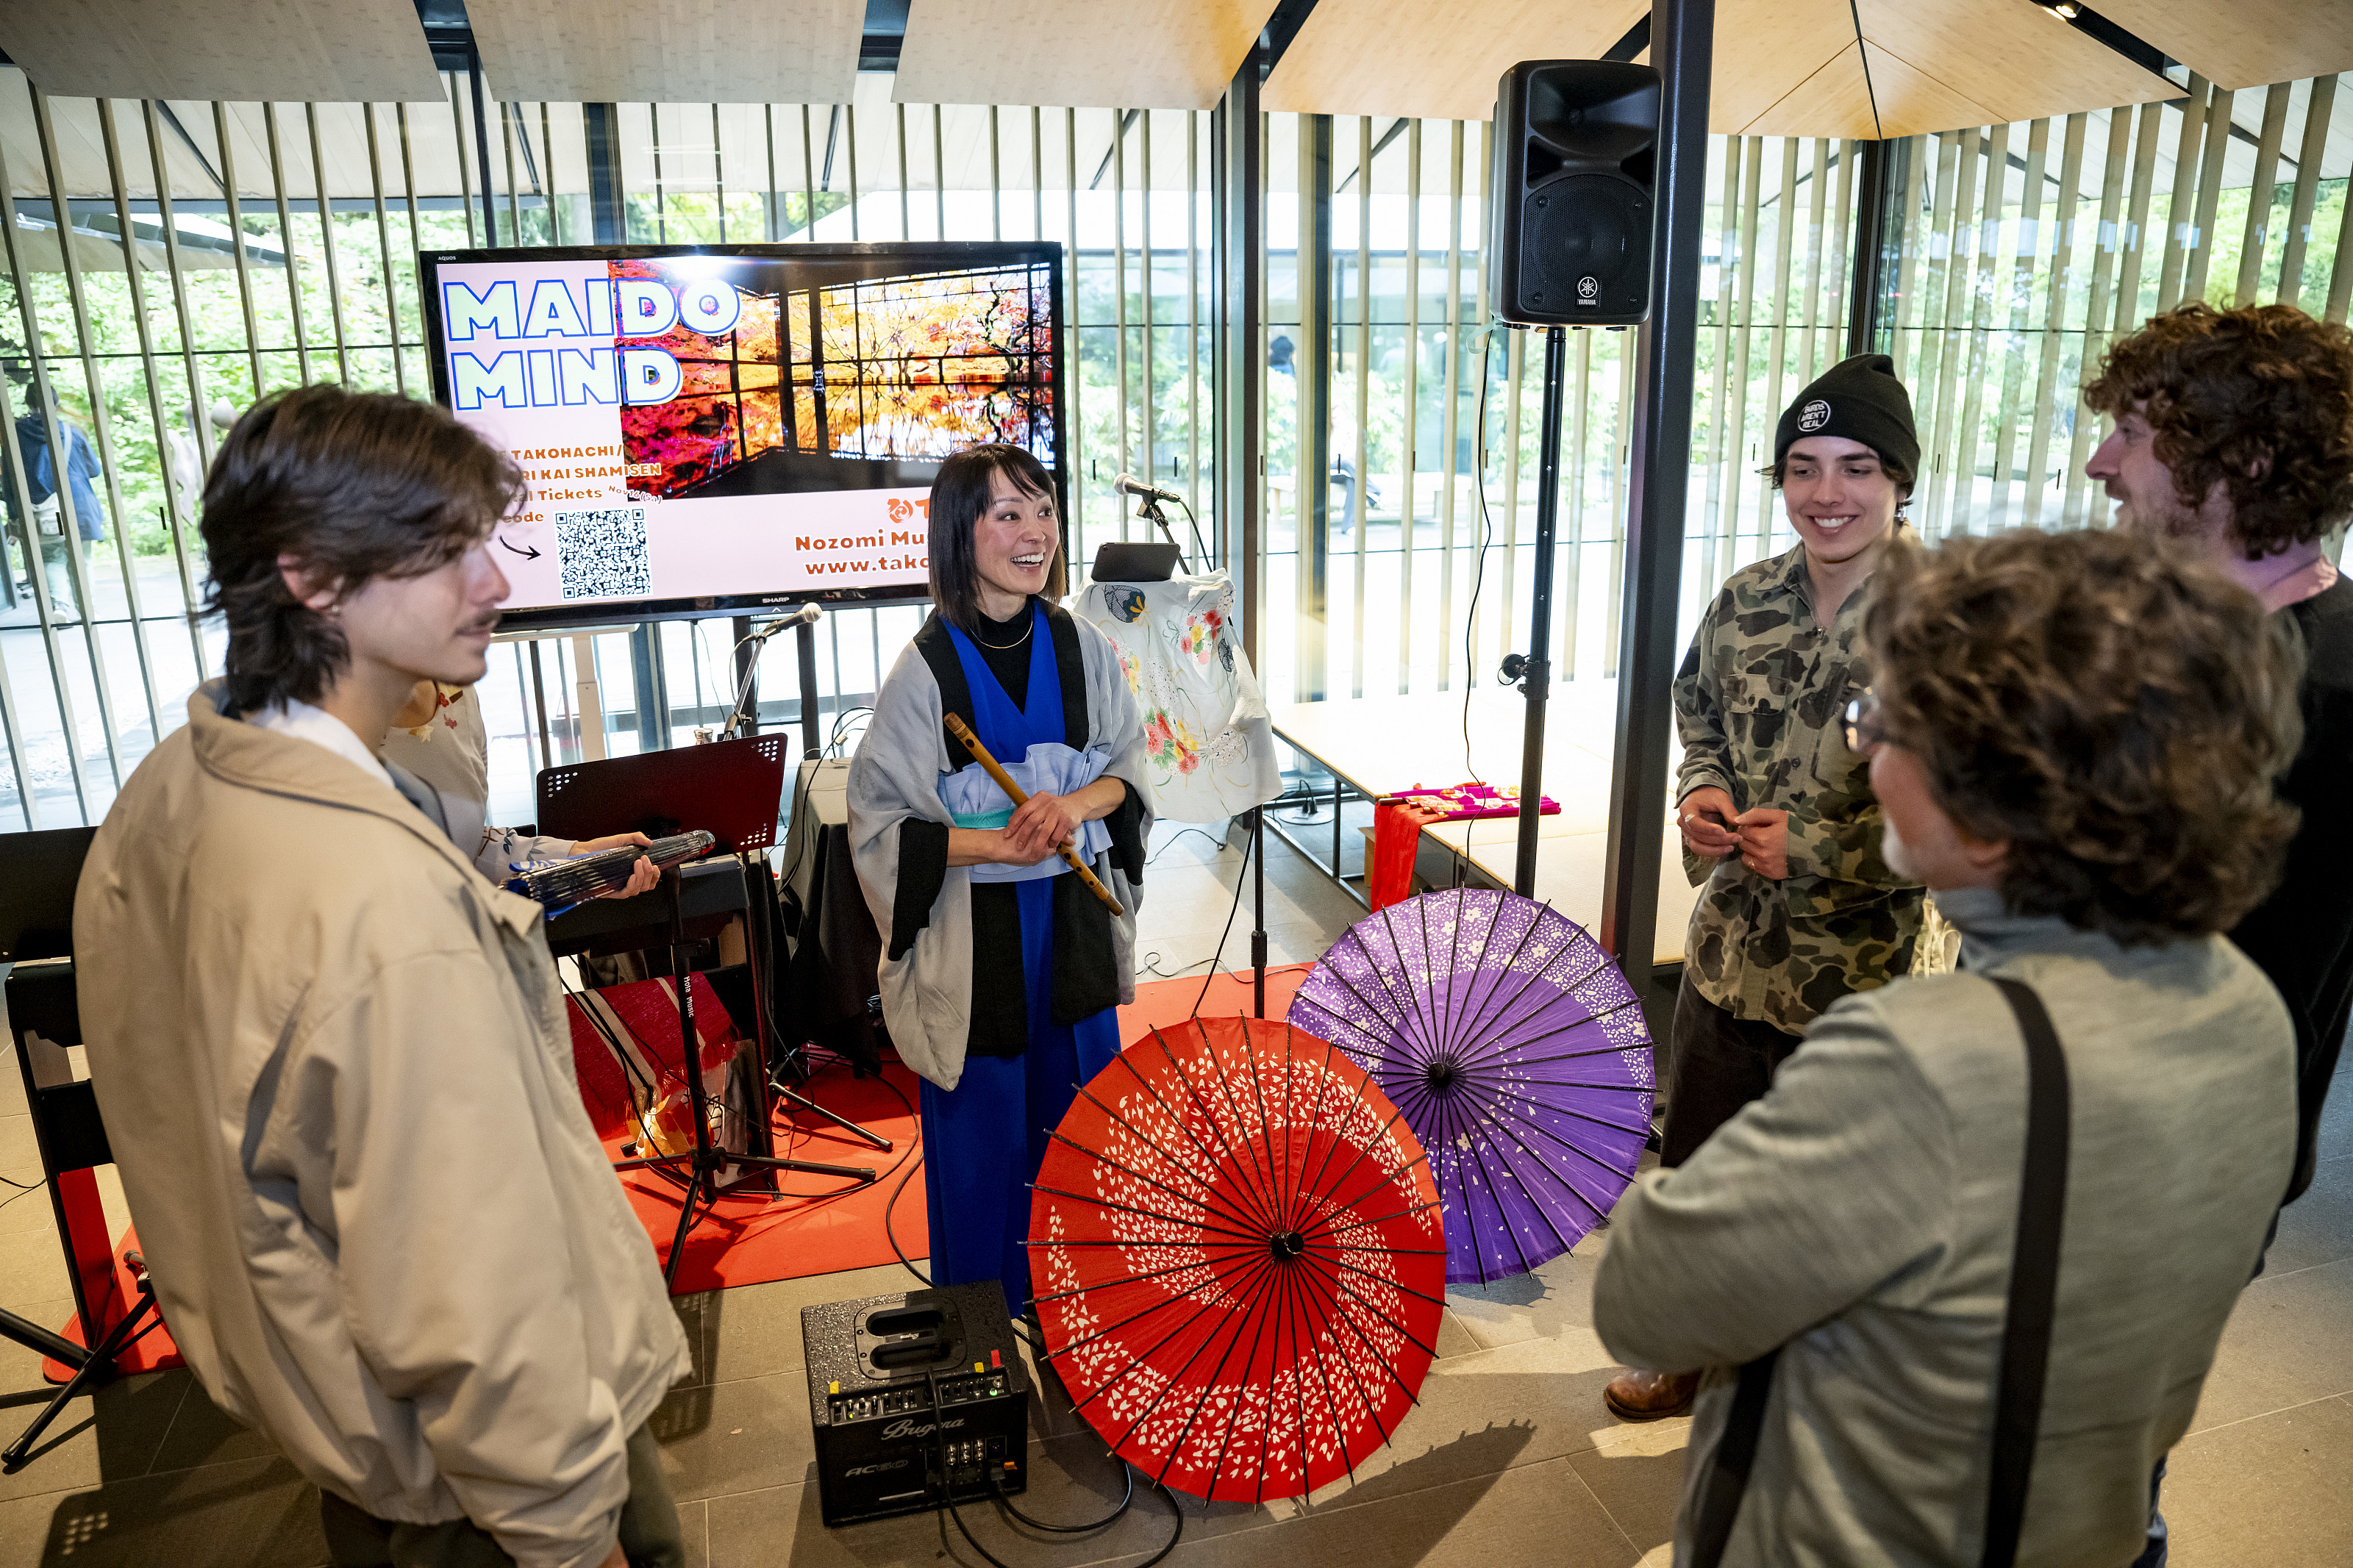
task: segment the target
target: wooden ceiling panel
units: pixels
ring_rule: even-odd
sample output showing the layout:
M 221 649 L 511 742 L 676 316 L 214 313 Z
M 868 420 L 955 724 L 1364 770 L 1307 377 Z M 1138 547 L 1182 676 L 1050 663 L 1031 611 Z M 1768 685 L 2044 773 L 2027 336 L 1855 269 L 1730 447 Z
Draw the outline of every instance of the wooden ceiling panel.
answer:
M 1852 125 L 1859 103 L 1864 126 L 1871 123 L 1867 94 L 1862 93 L 1859 55 L 1847 76 L 1825 77 L 1820 73 L 1843 51 L 1854 51 L 1857 38 L 1849 0 L 1721 0 L 1717 11 L 1708 129 L 1714 133 L 1768 133 L 1752 129 L 1760 117 L 1773 110 L 1776 123 L 1786 121 L 1808 127 L 1792 134 L 1873 136 L 1873 131 L 1813 129 L 1820 124 Z M 1828 102 L 1823 93 L 1846 92 L 1851 86 L 1854 101 Z
M 998 0 L 984 5 L 970 0 L 913 0 L 892 95 L 900 102 L 1035 104 L 1054 107 L 1207 110 L 1216 106 L 1274 7 L 1275 0 Z
M 1862 46 L 1852 40 L 1851 33 L 1847 46 L 1814 73 L 1746 124 L 1726 128 L 1740 134 L 1876 139 L 1879 135 L 1862 62 Z
M 297 101 L 430 101 L 442 97 L 441 82 L 411 0 L 243 0 L 230 17 L 216 0 L 27 0 L 0 5 L 0 49 L 46 92 L 57 96 Z
M 1894 54 L 1867 43 L 1864 47 L 1864 60 L 1883 138 L 1892 139 L 1997 122 L 2000 118 L 1985 106 L 1963 95 Z
M 1498 81 L 1506 69 L 1522 59 L 1599 58 L 1650 10 L 1648 0 L 1602 0 L 1572 7 L 1552 0 L 1320 0 L 1269 78 L 1262 99 L 1267 110 L 1481 121 L 1492 117 Z
M 2099 14 L 2223 88 L 2237 89 L 2353 69 L 2353 0 L 2100 0 Z
M 2180 89 L 2047 12 L 2019 0 L 1940 0 L 1930 5 L 1913 0 L 1855 0 L 1863 37 L 1876 53 L 1888 53 L 1989 113 L 1992 121 L 2021 121 L 2178 97 Z M 1981 120 L 1885 130 L 1890 136 L 1990 122 Z M 1881 105 L 1882 125 L 1889 125 L 1883 100 Z
M 722 0 L 470 0 L 468 10 L 481 53 L 487 84 L 498 98 L 532 100 L 669 103 L 847 102 L 855 80 L 864 12 L 863 0 L 764 0 L 754 5 Z

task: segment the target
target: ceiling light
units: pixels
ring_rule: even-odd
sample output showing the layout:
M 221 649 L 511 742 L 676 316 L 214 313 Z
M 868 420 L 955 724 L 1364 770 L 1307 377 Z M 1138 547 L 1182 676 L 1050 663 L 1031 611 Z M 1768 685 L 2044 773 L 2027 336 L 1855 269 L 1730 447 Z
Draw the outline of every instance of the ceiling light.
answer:
M 2049 4 L 2046 8 L 2054 16 L 2063 19 L 2073 20 L 2079 14 L 2079 7 L 2070 0 L 2054 0 L 2054 3 Z

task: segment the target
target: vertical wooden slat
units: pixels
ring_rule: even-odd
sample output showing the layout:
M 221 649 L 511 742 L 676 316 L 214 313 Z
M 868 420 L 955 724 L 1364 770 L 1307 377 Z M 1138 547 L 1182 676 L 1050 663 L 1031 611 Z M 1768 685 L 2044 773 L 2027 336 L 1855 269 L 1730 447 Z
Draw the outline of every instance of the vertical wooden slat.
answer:
M 2190 250 L 2184 276 L 2180 301 L 2201 300 L 2205 297 L 2225 158 L 2229 145 L 2234 93 L 2218 89 L 2209 104 Z
M 2045 479 L 2057 394 L 2058 374 L 2066 339 L 2066 310 L 2074 275 L 2073 243 L 2088 114 L 2079 113 L 2068 117 L 2063 138 L 2059 195 L 2052 226 L 2052 244 L 2046 309 L 2041 331 L 2042 354 L 2034 397 L 2021 525 L 2034 528 L 2040 521 L 2048 489 Z
M 1568 502 L 1567 545 L 1565 555 L 1565 581 L 1557 605 L 1562 653 L 1559 668 L 1562 679 L 1576 679 L 1588 494 L 1591 392 L 1591 354 L 1594 333 L 1581 330 L 1575 334 L 1576 363 L 1568 459 L 1563 466 L 1564 487 Z
M 1141 311 L 1142 377 L 1140 390 L 1143 402 L 1138 417 L 1140 468 L 1148 484 L 1160 482 L 1156 468 L 1156 429 L 1159 404 L 1156 381 L 1156 330 L 1153 285 L 1154 252 L 1152 225 L 1153 166 L 1153 111 L 1146 110 L 1140 112 L 1140 170 L 1142 187 L 1140 209 L 1139 297 Z
M 505 168 L 509 225 L 507 243 L 511 246 L 522 246 L 520 192 L 515 163 L 515 142 L 514 105 L 501 99 L 499 102 L 501 132 Z M 314 139 L 316 104 L 306 104 L 306 110 L 311 118 Z M 317 168 L 314 161 L 314 170 L 322 192 L 324 184 L 323 171 Z
M 991 200 L 990 208 L 991 236 L 993 240 L 1001 241 L 1003 237 L 1000 131 L 998 106 L 992 104 L 988 108 L 989 166 Z
M 1082 254 L 1079 242 L 1078 195 L 1077 109 L 1065 108 L 1066 211 L 1066 276 L 1065 386 L 1070 400 L 1069 428 L 1071 433 L 1070 450 L 1072 468 L 1068 490 L 1076 500 L 1073 532 L 1080 540 L 1082 558 L 1092 559 L 1085 547 L 1084 527 L 1088 515 L 1086 484 L 1088 476 L 1082 404 L 1082 357 L 1078 278 Z
M 903 102 L 894 103 L 895 147 L 902 241 L 912 241 L 912 229 L 906 106 Z
M 1975 195 L 1981 156 L 1979 130 L 1965 129 L 1957 142 L 1947 237 L 1948 245 L 1938 357 L 1935 384 L 1933 437 L 1928 447 L 1929 475 L 1924 476 L 1926 499 L 1924 533 L 1930 539 L 1942 536 L 1947 521 L 1954 447 L 1959 422 L 1954 400 L 1968 354 L 1966 310 L 1970 292 L 1970 248 L 1978 231 Z
M 188 405 L 202 461 L 207 472 L 214 452 L 213 433 L 201 374 L 178 242 L 168 164 L 154 99 L 141 100 L 142 121 L 153 172 Z M 167 485 L 168 498 L 175 509 L 173 517 L 174 549 L 188 616 L 195 667 L 200 682 L 210 678 L 209 654 L 201 634 L 199 587 L 189 537 L 195 524 L 175 488 Z M 396 345 L 396 320 L 393 330 Z
M 2250 184 L 2248 207 L 2233 300 L 2234 306 L 2243 307 L 2256 302 L 2271 223 L 2272 198 L 2293 83 L 2282 82 L 2267 87 L 2256 159 Z
M 710 105 L 713 165 L 713 206 L 716 216 L 718 243 L 727 243 L 726 196 L 726 181 L 724 170 L 724 145 L 722 134 L 720 106 L 715 101 Z M 510 149 L 508 175 L 512 193 L 514 179 L 512 149 Z
M 299 379 L 307 385 L 312 378 L 298 262 L 298 247 L 293 232 L 284 175 L 282 153 L 275 103 L 264 100 L 262 107 L 280 236 L 285 259 L 284 273 L 290 305 L 290 321 L 295 341 Z
M 852 243 L 861 241 L 860 194 L 858 163 L 858 142 L 856 106 L 854 101 L 842 105 L 843 140 L 847 169 L 849 214 Z
M 1926 289 L 1921 284 L 1921 261 L 1929 244 L 1940 232 L 1922 205 L 1928 169 L 1939 145 L 1935 138 L 1922 138 L 1907 160 L 1907 175 L 1896 232 L 1898 247 L 1897 292 L 1891 348 L 1896 375 L 1910 385 L 1912 334 L 1927 327 Z M 1844 250 L 1851 229 L 1852 203 L 1849 194 L 1852 167 L 1860 156 L 1860 142 L 1848 141 L 1841 162 L 1839 206 L 1841 262 L 1834 274 L 1834 305 L 1825 327 L 1834 335 L 1851 314 L 1847 299 L 1854 268 Z
M 455 73 L 443 71 L 442 78 L 450 110 L 463 209 L 466 220 L 469 247 L 495 243 L 494 236 L 485 240 L 476 227 L 477 211 L 471 183 L 473 165 L 467 156 L 467 130 Z M 655 142 L 659 141 L 658 119 L 655 124 Z M 659 184 L 659 153 L 657 149 L 657 181 Z
M 2111 339 L 2138 326 L 2142 320 L 2142 276 L 2147 257 L 2153 250 L 2162 250 L 2162 236 L 2151 234 L 2149 226 L 2154 191 L 2156 160 L 2160 147 L 2163 105 L 2153 103 L 2143 106 L 2137 134 L 2131 189 L 2125 227 L 2120 231 L 2119 272 L 2113 321 L 2105 324 Z
M 1634 341 L 1631 333 L 1618 332 L 1609 335 L 1616 363 L 1617 405 L 1610 437 L 1612 447 L 1609 500 L 1610 522 L 1608 582 L 1622 584 L 1625 574 L 1627 500 L 1631 429 L 1635 407 L 1634 376 L 1629 347 Z M 1611 593 L 1604 595 L 1603 679 L 1615 679 L 1619 672 L 1623 594 Z
M 396 121 L 400 150 L 403 181 L 403 196 L 409 234 L 409 244 L 406 254 L 413 272 L 414 258 L 422 250 L 412 141 L 407 121 L 406 104 L 395 104 Z M 395 338 L 397 353 L 405 353 L 396 322 Z M 423 336 L 420 303 L 419 333 L 415 344 L 422 349 Z
M 201 670 L 206 663 L 185 537 L 191 522 L 168 463 L 171 448 L 162 380 L 141 269 L 126 243 L 126 285 L 138 346 L 142 386 L 146 395 L 154 446 L 163 470 L 167 531 L 181 579 L 184 623 L 195 664 Z M 117 542 L 122 548 L 127 597 L 134 636 L 138 639 L 153 739 L 160 741 L 164 731 L 153 676 L 145 654 L 143 613 L 128 546 L 115 465 L 101 453 L 111 504 L 115 507 Z M 120 234 L 128 240 L 134 231 L 124 175 L 113 101 L 96 100 Z M 177 242 L 166 216 L 162 224 L 168 264 L 176 274 Z M 169 183 L 158 180 L 159 216 L 168 210 Z M 89 365 L 92 381 L 98 380 L 95 362 Z
M 1476 344 L 1478 384 L 1474 394 L 1473 468 L 1477 513 L 1473 522 L 1473 589 L 1469 608 L 1464 679 L 1466 686 L 1475 686 L 1482 665 L 1476 650 L 1483 639 L 1482 611 L 1487 549 L 1492 542 L 1492 513 L 1487 479 L 1489 436 L 1493 416 L 1489 267 L 1485 237 L 1492 232 L 1493 122 L 1480 121 L 1475 200 L 1478 205 L 1478 220 L 1472 229 L 1477 238 L 1472 255 L 1473 297 L 1468 338 Z
M 1352 456 L 1354 468 L 1352 493 L 1354 514 L 1350 697 L 1363 697 L 1366 668 L 1366 625 L 1370 473 L 1369 417 L 1372 294 L 1371 202 L 1373 142 L 1370 116 L 1359 116 L 1356 166 L 1357 227 L 1354 418 L 1356 436 Z
M 2071 391 L 2073 426 L 2064 471 L 2065 497 L 2060 519 L 2061 526 L 2077 526 L 2084 521 L 2084 468 L 2097 421 L 2080 397 L 2080 385 L 2096 374 L 2096 365 L 2106 343 L 2112 317 L 2113 274 L 2122 265 L 2128 237 L 2123 202 L 2130 163 L 2133 116 L 2122 109 L 2108 111 L 2108 137 L 2093 262 L 2075 386 Z M 2144 112 L 2143 125 L 2154 124 L 2154 117 Z
M 398 291 L 395 279 L 388 216 L 385 205 L 379 135 L 375 104 L 359 105 L 364 121 L 373 196 L 373 207 L 378 238 L 389 344 L 396 391 L 403 395 L 408 395 L 405 364 L 400 350 Z
M 322 247 L 338 377 L 346 387 L 351 384 L 347 326 L 343 311 L 337 250 L 334 237 L 332 203 L 324 163 L 316 103 L 304 104 L 316 205 L 321 226 Z
M 801 122 L 804 171 L 804 208 L 801 238 L 813 243 L 818 216 L 817 178 L 815 171 L 816 155 L 810 106 L 804 104 L 801 108 Z
M 2012 271 L 2008 287 L 2011 308 L 2000 348 L 2003 365 L 1998 427 L 1993 463 L 1993 483 L 1989 526 L 1999 529 L 2007 522 L 2011 489 L 2018 419 L 2026 364 L 2024 349 L 2032 280 L 2041 246 L 2041 215 L 2047 162 L 2050 121 L 2033 121 L 2029 135 L 2029 152 L 2014 235 Z M 2028 489 L 2034 489 L 2038 481 L 2030 475 Z
M 1403 426 L 1400 437 L 1400 563 L 1397 691 L 1402 695 L 1410 689 L 1416 500 L 1418 384 L 1420 317 L 1419 279 L 1422 121 L 1416 118 L 1409 122 L 1407 136 L 1407 208 L 1405 279 L 1407 321 L 1403 384 Z
M 1936 430 L 1942 412 L 1940 368 L 1945 362 L 1946 333 L 1943 329 L 1945 303 L 1954 260 L 1951 218 L 1959 174 L 1957 142 L 1952 135 L 1927 137 L 1915 164 L 1935 166 L 1935 183 L 1920 238 L 1921 263 L 1918 285 L 1913 291 L 1917 302 L 1917 368 L 1903 367 L 1915 401 L 1915 420 L 1922 437 L 1922 463 L 1913 496 L 1920 529 L 1926 536 L 1934 505 L 1933 476 L 1940 472 L 1942 446 Z
M 2005 216 L 2010 125 L 1994 126 L 1985 143 L 1983 215 L 1978 236 L 1977 265 L 1965 361 L 1968 368 L 1951 469 L 1954 500 L 1947 516 L 1958 519 L 1966 531 L 1975 532 L 1975 464 L 1980 429 L 1986 361 L 1990 348 L 1990 314 L 1999 265 L 2000 237 Z
M 2189 76 L 2187 98 L 2180 107 L 2181 121 L 2175 147 L 2172 194 L 2169 200 L 2165 240 L 2154 310 L 2159 312 L 2170 309 L 2179 297 L 2184 268 L 2193 240 L 2196 184 L 2210 84 L 2193 71 Z
M 1776 207 L 1773 317 L 1768 338 L 1768 364 L 1765 399 L 1759 410 L 1760 416 L 1777 426 L 1783 405 L 1788 321 L 1792 313 L 1789 294 L 1794 247 L 1800 237 L 1796 213 L 1796 139 L 1779 138 L 1778 146 L 1782 178 Z M 1777 506 L 1769 478 L 1760 474 L 1754 477 L 1758 500 L 1757 544 L 1759 556 L 1770 552 L 1774 528 L 1785 513 Z M 1769 457 L 1769 450 L 1759 450 L 1758 458 Z M 1747 466 L 1762 468 L 1761 461 Z
M 2353 301 L 2353 194 L 2349 194 L 2344 204 L 2323 317 L 2333 323 L 2347 321 L 2348 301 Z
M 1729 552 L 1723 543 L 1726 530 L 1726 494 L 1739 484 L 1737 468 L 1742 435 L 1731 421 L 1729 394 L 1738 257 L 1742 248 L 1738 221 L 1743 140 L 1736 135 L 1720 139 L 1720 189 L 1715 295 L 1710 304 L 1714 331 L 1713 351 L 1714 375 L 1706 425 L 1709 435 L 1704 531 L 1696 571 L 1691 572 L 1693 599 L 1703 599 L 1728 570 Z
M 1185 360 L 1187 382 L 1187 494 L 1198 495 L 1200 476 L 1199 281 L 1198 210 L 1201 199 L 1198 163 L 1201 117 L 1198 111 L 1186 110 L 1187 144 L 1187 330 Z M 1358 509 L 1359 578 L 1357 585 L 1357 623 L 1361 627 L 1362 611 L 1361 551 L 1363 507 L 1361 503 L 1362 465 L 1358 467 L 1359 505 Z M 1360 648 L 1357 675 L 1361 676 Z
M 2279 302 L 2300 307 L 2303 295 L 2303 275 L 2318 183 L 2337 85 L 2338 77 L 2333 73 L 2309 81 L 2306 111 L 2290 211 L 2283 238 L 2282 268 L 2276 297 Z
M 934 166 L 936 237 L 944 242 L 948 238 L 945 208 L 946 180 L 944 167 L 943 110 L 941 104 L 931 105 Z M 994 165 L 992 162 L 992 193 L 994 189 Z M 994 116 L 992 111 L 991 128 L 994 132 Z
M 1825 251 L 1831 248 L 1831 237 L 1824 224 L 1827 190 L 1831 176 L 1830 142 L 1820 138 L 1813 140 L 1810 198 L 1805 236 L 1807 260 L 1804 289 L 1797 321 L 1801 353 L 1797 380 L 1799 386 L 1810 384 L 1817 372 L 1818 329 L 1824 321 L 1820 296 Z
M 1729 469 L 1725 489 L 1727 501 L 1719 539 L 1717 579 L 1729 576 L 1738 563 L 1736 550 L 1743 500 L 1746 492 L 1749 449 L 1747 397 L 1755 316 L 1754 302 L 1763 137 L 1740 138 L 1744 167 L 1740 212 L 1737 312 L 1734 321 L 1733 366 L 1727 429 Z M 1619 355 L 1620 380 L 1626 375 L 1623 353 Z
M 1114 107 L 1111 111 L 1111 147 L 1113 169 L 1113 287 L 1114 337 L 1114 397 L 1117 463 L 1120 472 L 1129 471 L 1131 447 L 1125 213 L 1125 110 Z M 1131 532 L 1129 509 L 1124 500 L 1114 496 L 1122 542 L 1128 542 Z
M 1463 159 L 1462 121 L 1449 121 L 1449 212 L 1446 278 L 1445 381 L 1440 422 L 1440 550 L 1438 690 L 1451 688 L 1454 567 L 1456 552 L 1455 523 L 1459 416 L 1464 353 L 1461 290 L 1462 251 L 1461 205 Z
M 1504 485 L 1504 547 L 1500 593 L 1501 600 L 1499 640 L 1506 648 L 1514 645 L 1515 616 L 1515 588 L 1519 524 L 1519 481 L 1522 441 L 1523 394 L 1525 376 L 1525 331 L 1514 328 L 1507 332 L 1505 381 L 1507 388 L 1505 421 L 1510 438 L 1505 446 Z

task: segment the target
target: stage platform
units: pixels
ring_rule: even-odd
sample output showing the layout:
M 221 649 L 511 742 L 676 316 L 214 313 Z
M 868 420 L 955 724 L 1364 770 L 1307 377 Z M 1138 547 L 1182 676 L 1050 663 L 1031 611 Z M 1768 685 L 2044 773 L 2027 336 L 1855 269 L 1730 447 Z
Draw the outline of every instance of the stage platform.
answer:
M 1484 686 L 1470 692 L 1466 747 L 1465 695 L 1460 692 L 1269 704 L 1274 733 L 1333 782 L 1312 785 L 1333 801 L 1332 839 L 1327 847 L 1292 834 L 1272 813 L 1268 824 L 1362 901 L 1361 878 L 1347 873 L 1346 805 L 1419 786 L 1442 787 L 1477 777 L 1494 784 L 1518 784 L 1524 746 L 1526 700 L 1510 689 Z M 1556 684 L 1547 706 L 1543 793 L 1560 804 L 1560 814 L 1541 818 L 1535 894 L 1592 931 L 1599 929 L 1618 692 L 1614 679 Z M 1517 823 L 1500 818 L 1435 824 L 1423 831 L 1416 869 L 1426 882 L 1511 888 L 1515 870 Z M 1676 837 L 1668 833 L 1660 867 L 1654 963 L 1680 963 L 1697 890 L 1687 882 Z M 1672 802 L 1661 800 L 1661 821 L 1667 826 Z

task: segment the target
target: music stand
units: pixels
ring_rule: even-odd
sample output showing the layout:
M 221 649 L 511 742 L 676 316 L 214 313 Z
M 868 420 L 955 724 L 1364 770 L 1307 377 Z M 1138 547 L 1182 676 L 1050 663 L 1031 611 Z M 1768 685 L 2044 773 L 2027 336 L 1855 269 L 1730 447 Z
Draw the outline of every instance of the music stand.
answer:
M 712 833 L 717 851 L 741 857 L 770 847 L 782 799 L 786 766 L 784 736 L 767 736 L 544 769 L 536 781 L 540 832 L 577 840 L 628 827 L 656 837 L 689 826 Z M 687 1083 L 695 1146 L 691 1153 L 638 1156 L 616 1163 L 616 1170 L 656 1167 L 690 1173 L 681 1215 L 664 1270 L 666 1284 L 674 1279 L 700 1199 L 706 1214 L 719 1194 L 719 1174 L 732 1164 L 763 1172 L 791 1171 L 849 1178 L 861 1186 L 876 1180 L 876 1171 L 760 1154 L 733 1154 L 712 1144 L 688 958 L 680 867 L 662 873 L 670 905 L 670 964 L 681 1019 L 681 1070 Z M 770 1028 L 762 963 L 752 963 L 756 1086 L 765 1088 L 765 1061 Z M 765 1137 L 768 1119 L 765 1100 L 752 1119 Z M 754 954 L 765 950 L 754 938 Z

